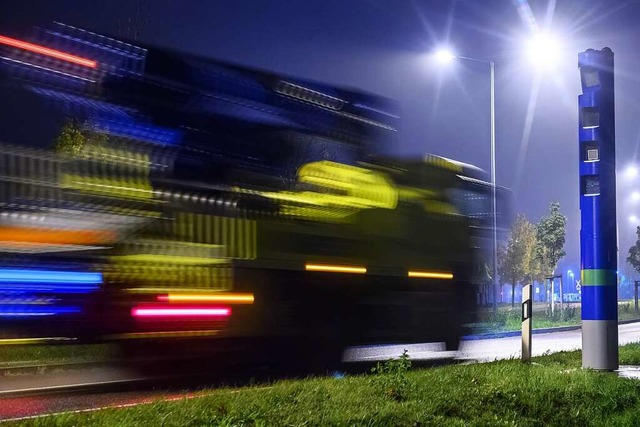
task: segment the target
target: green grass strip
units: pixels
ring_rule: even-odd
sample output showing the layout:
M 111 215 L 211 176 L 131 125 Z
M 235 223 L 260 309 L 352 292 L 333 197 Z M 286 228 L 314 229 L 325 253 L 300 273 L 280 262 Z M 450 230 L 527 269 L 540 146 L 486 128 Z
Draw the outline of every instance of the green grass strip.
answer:
M 108 344 L 92 344 L 82 345 L 68 344 L 66 345 L 8 345 L 0 346 L 0 367 L 9 367 L 13 365 L 24 365 L 33 364 L 77 362 L 103 360 L 113 359 L 119 356 L 118 348 L 114 345 Z
M 527 365 L 515 359 L 483 364 L 461 365 L 407 371 L 399 361 L 387 365 L 380 373 L 341 378 L 314 378 L 296 381 L 279 381 L 269 388 L 253 387 L 208 391 L 201 397 L 188 400 L 156 403 L 131 408 L 102 410 L 96 412 L 60 415 L 20 422 L 26 426 L 332 426 L 601 426 L 637 426 L 640 419 L 640 380 L 620 379 L 616 374 L 607 374 L 581 369 L 581 352 L 565 352 L 534 358 L 534 363 Z M 633 344 L 620 348 L 620 364 L 640 364 L 640 344 Z

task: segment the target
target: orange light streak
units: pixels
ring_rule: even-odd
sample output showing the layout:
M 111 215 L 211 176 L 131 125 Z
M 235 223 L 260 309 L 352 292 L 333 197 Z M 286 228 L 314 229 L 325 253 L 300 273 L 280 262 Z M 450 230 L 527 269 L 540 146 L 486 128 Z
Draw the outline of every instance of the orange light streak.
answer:
M 116 237 L 115 233 L 105 230 L 85 230 L 71 229 L 67 230 L 59 229 L 43 229 L 24 227 L 0 227 L 0 241 L 17 242 L 27 242 L 57 244 L 101 244 L 115 241 Z

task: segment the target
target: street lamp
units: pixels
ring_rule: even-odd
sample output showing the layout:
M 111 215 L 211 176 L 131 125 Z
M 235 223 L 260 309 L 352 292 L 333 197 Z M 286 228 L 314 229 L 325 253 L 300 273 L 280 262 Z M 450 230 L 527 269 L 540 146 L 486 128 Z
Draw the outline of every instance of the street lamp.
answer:
M 434 56 L 437 61 L 441 63 L 448 63 L 452 61 L 457 58 L 450 50 L 442 48 L 435 52 Z
M 625 171 L 625 176 L 629 179 L 635 178 L 638 174 L 638 170 L 636 166 L 632 165 L 630 165 Z
M 533 64 L 539 67 L 551 67 L 558 63 L 561 57 L 562 47 L 561 48 L 560 38 L 550 32 L 542 31 L 530 37 L 528 41 L 527 52 L 528 55 Z
M 490 166 L 492 193 L 492 229 L 493 234 L 492 239 L 493 243 L 492 248 L 492 268 L 493 290 L 493 308 L 497 311 L 497 289 L 498 285 L 497 274 L 497 221 L 496 184 L 496 162 L 495 139 L 495 63 L 491 60 L 485 60 L 456 55 L 448 49 L 439 49 L 434 55 L 437 61 L 441 63 L 447 63 L 457 59 L 481 63 L 489 65 L 490 73 L 490 119 L 491 147 L 490 151 L 491 157 L 491 166 Z

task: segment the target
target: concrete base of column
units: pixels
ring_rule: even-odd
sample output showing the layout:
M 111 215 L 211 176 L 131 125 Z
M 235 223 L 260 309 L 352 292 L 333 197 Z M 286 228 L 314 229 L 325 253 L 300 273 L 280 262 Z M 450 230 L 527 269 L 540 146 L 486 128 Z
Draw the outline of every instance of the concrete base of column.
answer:
M 618 324 L 617 320 L 582 320 L 582 367 L 602 371 L 613 371 L 619 369 L 618 350 Z

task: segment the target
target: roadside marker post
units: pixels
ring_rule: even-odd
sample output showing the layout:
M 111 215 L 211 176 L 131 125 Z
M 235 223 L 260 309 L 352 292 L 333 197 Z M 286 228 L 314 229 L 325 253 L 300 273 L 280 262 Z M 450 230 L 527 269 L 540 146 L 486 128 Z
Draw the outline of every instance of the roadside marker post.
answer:
M 531 351 L 532 329 L 532 285 L 525 285 L 522 290 L 522 362 L 529 363 L 531 360 Z

